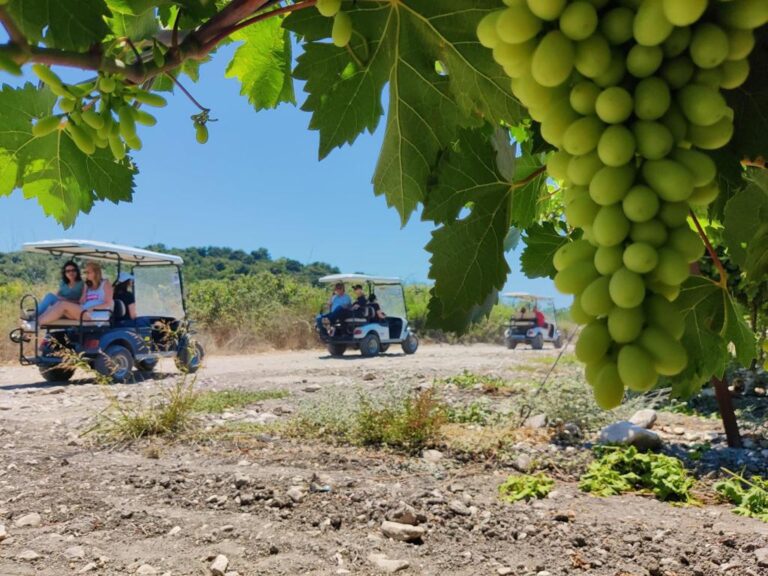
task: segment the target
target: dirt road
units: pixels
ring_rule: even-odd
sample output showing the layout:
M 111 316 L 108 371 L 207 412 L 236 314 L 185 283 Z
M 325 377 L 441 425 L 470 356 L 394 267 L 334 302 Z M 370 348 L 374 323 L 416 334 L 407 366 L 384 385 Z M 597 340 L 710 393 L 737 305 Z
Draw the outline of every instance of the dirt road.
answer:
M 92 425 L 96 414 L 107 406 L 109 394 L 83 374 L 66 386 L 44 383 L 35 369 L 0 364 L 0 576 L 87 574 L 110 575 L 249 575 L 346 574 L 495 575 L 716 575 L 764 576 L 768 568 L 768 524 L 735 516 L 725 506 L 675 507 L 645 497 L 627 496 L 599 499 L 579 492 L 574 481 L 559 481 L 548 498 L 532 503 L 503 504 L 497 497 L 497 487 L 513 470 L 491 462 L 460 463 L 446 454 L 429 454 L 426 458 L 263 435 L 224 442 L 197 439 L 180 442 L 144 441 L 115 449 L 97 445 L 82 433 Z M 416 386 L 464 371 L 491 373 L 516 382 L 542 379 L 555 351 L 511 351 L 495 346 L 424 346 L 412 357 L 394 353 L 374 359 L 326 357 L 322 351 L 278 352 L 257 355 L 208 358 L 198 378 L 199 389 L 287 390 L 290 396 L 248 407 L 243 413 L 256 419 L 265 413 L 288 419 L 297 405 L 341 386 L 379 387 L 393 381 Z M 163 363 L 158 379 L 111 386 L 108 392 L 126 402 L 151 397 L 172 382 L 173 363 Z M 412 514 L 420 535 L 413 544 L 384 535 L 383 521 Z

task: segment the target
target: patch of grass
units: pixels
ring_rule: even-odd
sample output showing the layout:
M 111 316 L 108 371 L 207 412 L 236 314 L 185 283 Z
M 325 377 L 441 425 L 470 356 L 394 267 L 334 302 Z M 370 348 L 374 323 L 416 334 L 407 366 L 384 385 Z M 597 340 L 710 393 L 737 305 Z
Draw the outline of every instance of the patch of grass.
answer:
M 540 499 L 546 497 L 550 492 L 554 484 L 554 480 L 545 473 L 541 472 L 534 475 L 510 475 L 505 482 L 500 485 L 498 489 L 500 498 L 505 501 L 511 503 L 521 500 Z
M 453 385 L 462 390 L 469 390 L 477 388 L 481 389 L 484 393 L 496 393 L 511 387 L 502 377 L 485 374 L 476 374 L 465 370 L 460 374 L 443 378 L 436 381 L 437 384 Z
M 240 408 L 270 399 L 280 399 L 289 396 L 289 392 L 285 390 L 253 390 L 231 389 L 229 390 L 208 391 L 198 394 L 193 405 L 193 410 L 197 412 L 214 413 L 221 413 L 227 410 L 235 408 Z
M 676 501 L 686 503 L 695 503 L 691 491 L 695 483 L 694 479 L 690 477 L 679 459 L 661 454 L 638 452 L 634 446 L 624 448 L 600 447 L 597 451 L 601 458 L 591 464 L 579 482 L 579 489 L 601 496 L 609 496 L 635 491 L 652 493 L 657 499 L 664 501 Z
M 478 401 L 474 401 L 466 405 L 452 406 L 447 409 L 447 421 L 450 423 L 473 424 L 484 426 L 495 420 L 498 415 L 491 411 L 487 403 Z
M 724 469 L 731 477 L 714 485 L 714 489 L 722 499 L 736 505 L 733 512 L 739 515 L 758 519 L 768 523 L 768 480 L 756 475 L 747 480 L 743 476 Z

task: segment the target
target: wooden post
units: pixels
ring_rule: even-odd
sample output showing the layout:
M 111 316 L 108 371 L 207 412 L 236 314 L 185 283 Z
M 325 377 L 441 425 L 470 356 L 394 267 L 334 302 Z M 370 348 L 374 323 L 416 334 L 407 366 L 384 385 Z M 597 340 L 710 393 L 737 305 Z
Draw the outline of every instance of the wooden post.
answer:
M 732 448 L 742 448 L 742 443 L 730 393 L 728 389 L 726 381 L 713 377 L 711 382 L 715 390 L 717 400 L 727 439 L 728 446 Z

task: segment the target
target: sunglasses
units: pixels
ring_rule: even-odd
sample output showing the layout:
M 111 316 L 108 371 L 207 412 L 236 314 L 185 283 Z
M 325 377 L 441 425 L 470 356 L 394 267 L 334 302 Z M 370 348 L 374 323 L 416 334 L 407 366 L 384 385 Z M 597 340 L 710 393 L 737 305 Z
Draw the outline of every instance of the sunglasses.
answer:
M 77 273 L 77 269 L 71 268 L 67 268 L 66 270 L 65 268 L 65 273 Z

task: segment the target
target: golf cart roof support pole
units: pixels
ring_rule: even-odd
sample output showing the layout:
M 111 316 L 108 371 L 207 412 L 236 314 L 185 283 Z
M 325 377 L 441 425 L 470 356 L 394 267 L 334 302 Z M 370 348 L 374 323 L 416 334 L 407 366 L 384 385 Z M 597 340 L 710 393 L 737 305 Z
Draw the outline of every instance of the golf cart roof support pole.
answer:
M 181 267 L 177 264 L 175 266 L 177 269 L 179 280 L 179 284 L 181 293 L 182 303 L 182 307 L 184 314 L 185 319 L 187 319 L 186 297 L 184 288 L 183 275 L 181 271 Z

